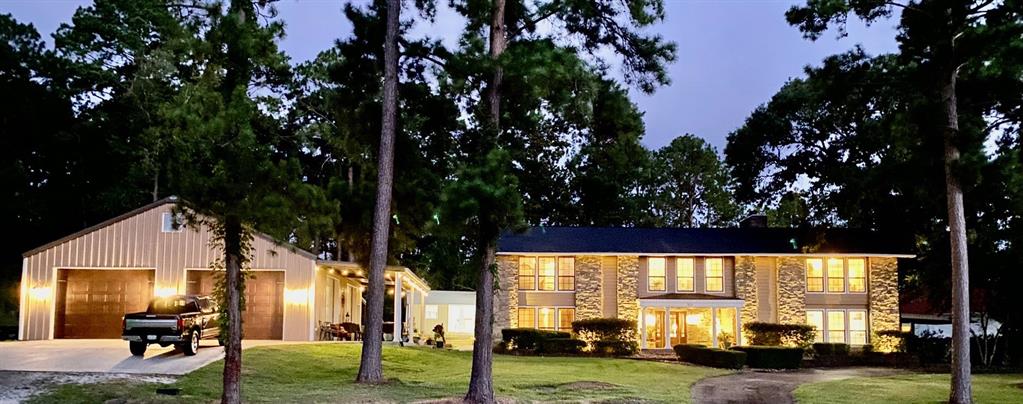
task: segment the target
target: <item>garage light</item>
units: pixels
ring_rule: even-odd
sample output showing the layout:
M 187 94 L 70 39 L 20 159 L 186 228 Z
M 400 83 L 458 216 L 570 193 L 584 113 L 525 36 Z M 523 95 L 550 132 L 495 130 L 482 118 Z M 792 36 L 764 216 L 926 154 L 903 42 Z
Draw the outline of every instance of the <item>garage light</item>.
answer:
M 32 300 L 48 300 L 52 295 L 52 288 L 48 286 L 38 286 L 30 289 L 29 295 Z
M 177 289 L 172 287 L 162 287 L 156 289 L 154 293 L 156 297 L 168 297 L 177 294 Z

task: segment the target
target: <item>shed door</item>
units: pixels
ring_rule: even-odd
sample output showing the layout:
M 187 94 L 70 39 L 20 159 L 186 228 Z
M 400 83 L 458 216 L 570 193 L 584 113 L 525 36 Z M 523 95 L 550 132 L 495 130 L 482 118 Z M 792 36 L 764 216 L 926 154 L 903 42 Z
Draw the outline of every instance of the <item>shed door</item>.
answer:
M 58 285 L 54 337 L 59 338 L 119 338 L 121 334 L 121 319 L 127 313 L 145 311 L 153 293 L 154 270 L 109 270 L 59 269 L 58 274 Z
M 284 272 L 274 271 L 251 271 L 252 277 L 246 278 L 245 309 L 242 314 L 243 328 L 243 339 L 268 339 L 281 340 L 283 335 L 283 306 Z M 187 293 L 208 295 L 212 293 L 214 286 L 213 272 L 206 270 L 189 270 L 187 280 Z

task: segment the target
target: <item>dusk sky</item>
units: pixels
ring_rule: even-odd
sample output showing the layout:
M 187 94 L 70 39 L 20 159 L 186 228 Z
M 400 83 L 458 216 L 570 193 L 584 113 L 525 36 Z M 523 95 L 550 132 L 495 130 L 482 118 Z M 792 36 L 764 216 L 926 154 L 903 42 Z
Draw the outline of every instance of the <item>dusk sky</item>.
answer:
M 645 115 L 647 133 L 644 142 L 650 148 L 662 147 L 678 135 L 692 133 L 705 138 L 722 152 L 727 134 L 738 127 L 755 107 L 767 101 L 788 79 L 801 76 L 803 67 L 809 64 L 817 64 L 826 56 L 848 50 L 859 44 L 871 55 L 896 51 L 894 21 L 884 21 L 867 28 L 858 23 L 851 24 L 846 38 L 837 41 L 835 34 L 826 35 L 816 42 L 803 39 L 798 30 L 784 22 L 784 11 L 801 1 L 740 0 L 666 0 L 666 20 L 653 30 L 678 44 L 678 61 L 670 67 L 671 85 L 649 96 L 633 90 L 633 98 Z M 351 27 L 341 14 L 342 0 L 282 0 L 276 4 L 285 23 L 287 36 L 280 47 L 296 61 L 308 60 L 332 45 L 334 40 L 350 34 Z M 91 3 L 79 0 L 0 0 L 0 13 L 10 13 L 19 21 L 33 23 L 47 40 L 60 23 L 69 22 L 77 7 Z M 434 26 L 417 28 L 416 33 L 453 39 L 461 27 L 450 11 L 441 10 Z

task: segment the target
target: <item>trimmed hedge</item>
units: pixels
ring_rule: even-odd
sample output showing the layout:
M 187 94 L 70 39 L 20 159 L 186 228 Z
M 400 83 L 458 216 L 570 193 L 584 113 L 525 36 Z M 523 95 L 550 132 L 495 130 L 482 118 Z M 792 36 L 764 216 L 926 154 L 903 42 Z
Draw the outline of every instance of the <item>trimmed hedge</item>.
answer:
M 804 348 L 794 347 L 766 346 L 739 346 L 730 349 L 747 353 L 746 364 L 752 368 L 775 369 L 796 369 L 801 366 L 804 352 Z
M 578 339 L 568 338 L 552 338 L 550 339 L 545 339 L 540 341 L 537 351 L 538 353 L 555 354 L 579 354 L 586 345 L 584 341 Z
M 638 350 L 638 343 L 634 341 L 604 340 L 599 340 L 590 342 L 592 348 L 592 352 L 597 355 L 618 356 L 630 356 L 635 354 Z
M 915 336 L 912 333 L 899 330 L 881 330 L 874 333 L 874 337 L 872 342 L 878 352 L 907 352 L 907 341 Z
M 711 348 L 696 344 L 681 344 L 673 347 L 674 350 L 680 361 L 706 366 L 718 368 L 735 369 L 741 369 L 746 363 L 748 355 L 744 352 Z
M 751 322 L 743 325 L 744 330 L 748 336 L 748 341 L 751 346 L 781 346 L 785 345 L 806 348 L 812 344 L 816 335 L 816 328 L 812 326 L 804 324 L 782 324 L 762 322 Z
M 850 345 L 842 343 L 814 343 L 812 346 L 814 354 L 818 357 L 848 356 L 850 352 Z
M 592 341 L 604 340 L 625 341 L 636 339 L 636 334 L 637 324 L 635 320 L 630 320 L 614 318 L 595 318 L 591 319 L 579 320 L 572 322 L 572 331 L 582 339 Z
M 539 351 L 544 340 L 555 339 L 567 339 L 572 338 L 570 334 L 566 332 L 542 330 L 531 328 L 510 328 L 501 330 L 502 336 L 502 341 L 505 343 L 508 350 L 522 350 Z

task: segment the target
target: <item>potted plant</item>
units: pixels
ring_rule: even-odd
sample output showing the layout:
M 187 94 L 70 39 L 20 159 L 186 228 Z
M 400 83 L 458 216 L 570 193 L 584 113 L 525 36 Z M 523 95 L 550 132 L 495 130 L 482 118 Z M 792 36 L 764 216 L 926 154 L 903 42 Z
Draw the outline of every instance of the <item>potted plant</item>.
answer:
M 433 339 L 437 348 L 444 348 L 445 344 L 444 329 L 442 324 L 437 324 L 433 329 L 434 335 Z
M 419 344 L 421 340 L 421 336 L 418 329 L 414 329 L 413 331 L 413 335 L 412 339 L 414 344 L 418 345 Z

